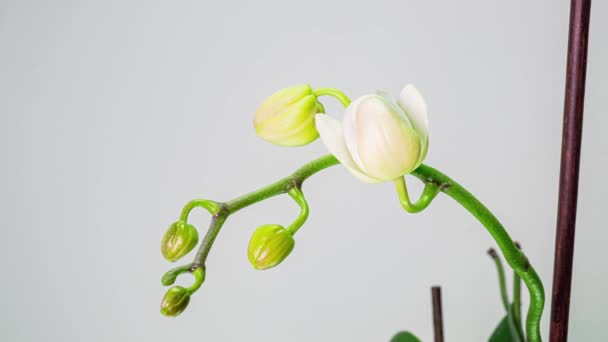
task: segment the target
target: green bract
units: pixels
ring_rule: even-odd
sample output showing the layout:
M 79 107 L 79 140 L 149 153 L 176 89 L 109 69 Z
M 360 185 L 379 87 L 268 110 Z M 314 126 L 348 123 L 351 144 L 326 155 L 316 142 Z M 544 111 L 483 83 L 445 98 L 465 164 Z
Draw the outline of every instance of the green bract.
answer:
M 248 249 L 248 259 L 255 269 L 261 270 L 271 268 L 282 262 L 290 253 L 294 249 L 295 241 L 290 232 L 281 225 L 272 224 L 268 224 L 259 227 L 254 233 L 251 238 Z
M 257 134 L 263 139 L 277 145 L 284 146 L 300 146 L 308 144 L 318 138 L 318 133 L 315 126 L 315 114 L 325 111 L 314 94 L 312 88 L 306 84 L 289 87 L 281 90 L 275 93 L 265 100 L 258 108 L 254 117 L 254 124 Z
M 178 260 L 192 250 L 198 244 L 198 232 L 194 226 L 178 220 L 171 225 L 163 237 L 161 243 L 161 252 L 165 259 L 173 262 Z
M 189 303 L 190 299 L 190 292 L 186 288 L 179 286 L 174 286 L 169 289 L 165 295 L 161 303 L 161 313 L 166 316 L 170 316 L 174 317 L 178 315 L 185 310 Z

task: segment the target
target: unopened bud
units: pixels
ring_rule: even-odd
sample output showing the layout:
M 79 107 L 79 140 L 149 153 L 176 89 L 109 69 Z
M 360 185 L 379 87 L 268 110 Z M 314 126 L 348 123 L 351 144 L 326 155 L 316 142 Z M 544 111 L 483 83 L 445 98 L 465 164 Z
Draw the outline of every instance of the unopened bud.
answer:
M 173 262 L 178 260 L 182 257 L 190 252 L 198 243 L 198 232 L 194 226 L 181 221 L 173 223 L 166 232 L 161 242 L 161 252 L 165 259 Z
M 284 146 L 300 146 L 308 144 L 318 138 L 318 133 L 315 126 L 315 114 L 324 112 L 322 105 L 318 102 L 311 87 L 306 84 L 289 87 L 281 90 L 275 93 L 265 100 L 258 108 L 255 114 L 254 121 L 256 132 L 261 138 L 274 144 Z
M 290 254 L 294 247 L 295 241 L 290 232 L 281 225 L 271 224 L 260 226 L 253 234 L 249 243 L 248 252 L 248 259 L 255 269 L 261 270 L 271 268 L 279 264 Z
M 189 303 L 190 299 L 190 292 L 186 288 L 179 286 L 174 286 L 169 289 L 165 295 L 161 303 L 161 313 L 166 316 L 174 317 L 177 316 L 185 310 Z

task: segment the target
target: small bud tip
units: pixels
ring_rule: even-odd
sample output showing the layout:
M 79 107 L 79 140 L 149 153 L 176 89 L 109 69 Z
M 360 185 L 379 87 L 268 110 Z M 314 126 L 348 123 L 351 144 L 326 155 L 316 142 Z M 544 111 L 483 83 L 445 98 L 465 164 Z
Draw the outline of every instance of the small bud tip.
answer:
M 497 258 L 498 256 L 498 255 L 495 249 L 494 248 L 490 248 L 487 252 L 488 255 L 493 258 Z

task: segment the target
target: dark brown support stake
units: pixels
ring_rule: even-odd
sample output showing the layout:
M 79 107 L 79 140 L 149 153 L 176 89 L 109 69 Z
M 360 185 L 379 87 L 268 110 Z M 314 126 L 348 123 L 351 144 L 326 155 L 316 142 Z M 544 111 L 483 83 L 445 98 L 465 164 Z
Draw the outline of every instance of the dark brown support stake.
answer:
M 571 0 L 568 52 L 564 112 L 558 210 L 557 221 L 552 300 L 550 330 L 550 342 L 556 342 L 567 341 L 573 258 L 580 158 L 585 86 L 588 39 L 590 14 L 591 0 Z
M 435 338 L 435 342 L 444 342 L 443 323 L 442 313 L 441 290 L 441 286 L 433 286 L 431 289 L 432 294 L 433 316 L 434 334 Z

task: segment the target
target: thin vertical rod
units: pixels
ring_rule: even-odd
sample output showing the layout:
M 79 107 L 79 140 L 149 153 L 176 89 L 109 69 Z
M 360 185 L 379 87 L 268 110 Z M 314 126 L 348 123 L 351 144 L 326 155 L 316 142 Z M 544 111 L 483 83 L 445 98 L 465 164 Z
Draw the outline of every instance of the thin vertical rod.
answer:
M 550 342 L 563 342 L 567 340 L 570 298 L 571 292 L 572 272 L 577 204 L 580 157 L 584 102 L 589 25 L 591 0 L 571 0 L 569 38 L 563 125 L 561 166 L 560 173 L 556 237 L 550 331 Z
M 433 314 L 433 320 L 434 330 L 435 342 L 444 342 L 443 323 L 442 310 L 441 291 L 441 287 L 437 286 L 433 286 L 431 289 L 432 296 Z

